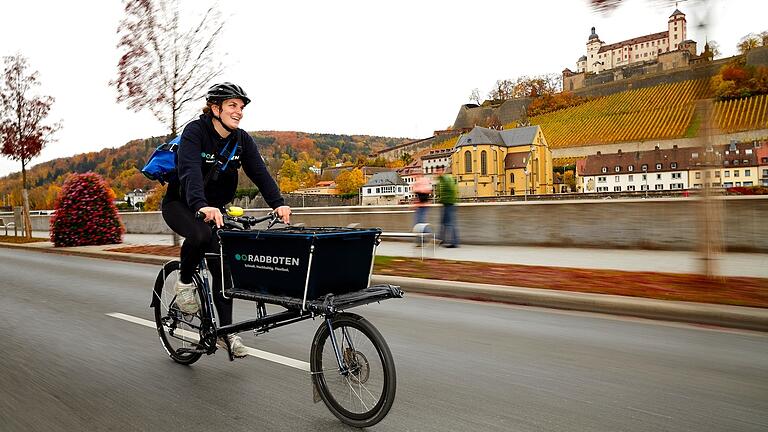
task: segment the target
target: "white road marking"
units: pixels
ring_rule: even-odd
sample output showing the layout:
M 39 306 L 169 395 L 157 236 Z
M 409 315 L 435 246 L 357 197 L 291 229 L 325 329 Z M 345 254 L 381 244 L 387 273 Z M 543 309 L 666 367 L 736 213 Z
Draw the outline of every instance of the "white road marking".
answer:
M 308 372 L 310 371 L 309 363 L 299 360 L 264 351 L 248 347 L 248 355 L 301 370 Z M 106 315 L 119 319 L 151 328 L 156 329 L 156 325 L 155 322 L 121 313 L 107 313 Z M 184 331 L 183 336 L 188 337 L 192 340 L 197 340 L 197 336 L 194 332 Z

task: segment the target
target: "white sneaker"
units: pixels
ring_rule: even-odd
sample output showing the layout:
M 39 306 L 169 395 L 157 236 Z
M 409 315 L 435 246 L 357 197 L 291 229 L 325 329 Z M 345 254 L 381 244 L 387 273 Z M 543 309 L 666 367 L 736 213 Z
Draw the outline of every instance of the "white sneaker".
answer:
M 233 356 L 237 358 L 245 358 L 248 354 L 248 348 L 243 344 L 242 340 L 239 335 L 228 335 L 229 342 L 231 350 Z M 217 341 L 217 345 L 221 348 L 226 348 L 226 342 L 221 338 Z
M 194 283 L 186 284 L 177 279 L 175 286 L 176 304 L 180 311 L 187 314 L 193 314 L 197 313 L 200 307 L 196 293 L 196 287 Z

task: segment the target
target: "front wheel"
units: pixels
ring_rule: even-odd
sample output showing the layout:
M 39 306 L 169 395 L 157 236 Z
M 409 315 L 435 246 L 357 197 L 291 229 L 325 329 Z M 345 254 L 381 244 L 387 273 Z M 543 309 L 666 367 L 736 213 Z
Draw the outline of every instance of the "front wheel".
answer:
M 179 275 L 180 261 L 172 261 L 165 264 L 156 279 L 153 295 L 154 316 L 158 333 L 162 344 L 171 359 L 178 363 L 188 365 L 197 361 L 202 355 L 200 341 L 203 327 L 202 322 L 203 311 L 205 304 L 200 301 L 200 289 L 197 290 L 198 300 L 202 307 L 196 314 L 188 314 L 181 312 L 175 302 L 176 297 L 174 287 Z M 200 278 L 195 274 L 193 279 L 198 288 L 201 284 Z
M 310 365 L 313 384 L 329 410 L 339 419 L 348 425 L 360 428 L 375 425 L 385 417 L 393 404 L 396 390 L 396 376 L 395 367 L 391 352 L 383 338 L 376 328 L 365 319 L 355 314 L 341 313 L 331 318 L 332 334 L 326 321 L 318 328 L 313 341 L 310 356 Z M 338 353 L 334 349 L 331 334 L 336 342 Z M 337 358 L 341 360 L 341 370 Z

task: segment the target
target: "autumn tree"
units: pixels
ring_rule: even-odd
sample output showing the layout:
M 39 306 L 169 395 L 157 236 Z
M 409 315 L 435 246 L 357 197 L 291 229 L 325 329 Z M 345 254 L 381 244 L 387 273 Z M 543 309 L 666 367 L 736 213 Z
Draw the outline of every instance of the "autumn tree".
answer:
M 335 180 L 338 192 L 342 195 L 348 195 L 357 194 L 362 186 L 366 183 L 365 178 L 361 169 L 357 168 L 349 171 L 345 171 L 339 174 Z
M 27 167 L 31 159 L 39 155 L 45 145 L 52 140 L 52 134 L 60 128 L 60 124 L 45 125 L 43 123 L 49 112 L 55 99 L 49 96 L 41 96 L 32 94 L 33 89 L 40 85 L 37 72 L 27 73 L 27 59 L 20 54 L 5 57 L 5 67 L 0 88 L 0 138 L 2 142 L 2 154 L 10 158 L 21 162 L 23 207 L 25 235 L 28 239 L 32 237 L 32 229 L 29 214 L 30 209 L 27 178 Z
M 511 79 L 498 80 L 495 85 L 494 89 L 487 95 L 490 100 L 506 100 L 514 98 L 535 97 L 547 94 L 552 94 L 558 92 L 562 89 L 562 75 L 553 73 L 551 74 L 544 74 L 531 77 L 527 76 L 521 76 L 513 80 Z
M 743 54 L 752 49 L 762 46 L 763 42 L 761 37 L 754 33 L 749 33 L 741 38 L 737 46 L 738 51 Z
M 218 11 L 214 7 L 209 8 L 195 24 L 183 29 L 180 19 L 179 0 L 123 0 L 124 16 L 118 28 L 119 39 L 118 48 L 121 54 L 117 67 L 117 78 L 109 83 L 117 88 L 117 101 L 126 103 L 127 107 L 137 112 L 146 109 L 150 110 L 158 120 L 169 127 L 171 135 L 177 135 L 181 117 L 189 110 L 190 103 L 199 98 L 205 88 L 223 69 L 222 64 L 215 60 L 215 46 L 223 27 Z

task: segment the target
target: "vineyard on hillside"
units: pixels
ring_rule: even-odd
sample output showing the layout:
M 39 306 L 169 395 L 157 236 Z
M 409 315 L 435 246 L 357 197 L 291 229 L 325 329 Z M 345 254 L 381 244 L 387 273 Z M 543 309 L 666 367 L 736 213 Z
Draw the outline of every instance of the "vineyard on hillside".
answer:
M 728 133 L 747 130 L 768 128 L 768 95 L 760 95 L 747 98 L 727 100 L 714 103 L 714 117 L 715 123 L 721 132 Z
M 694 115 L 696 100 L 710 97 L 709 79 L 699 79 L 627 91 L 593 100 L 577 106 L 530 118 L 530 125 L 540 125 L 551 148 L 573 147 L 597 144 L 655 139 L 671 139 L 684 137 Z

